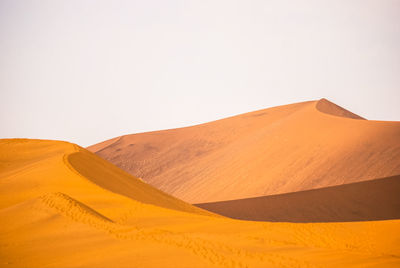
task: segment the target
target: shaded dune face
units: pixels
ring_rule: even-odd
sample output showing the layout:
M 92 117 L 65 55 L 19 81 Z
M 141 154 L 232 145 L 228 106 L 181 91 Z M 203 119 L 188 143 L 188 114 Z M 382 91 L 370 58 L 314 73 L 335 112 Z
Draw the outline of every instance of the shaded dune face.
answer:
M 332 115 L 341 117 L 345 117 L 355 119 L 360 119 L 364 120 L 366 119 L 349 111 L 323 98 L 317 102 L 316 107 L 318 110 L 324 113 Z
M 0 204 L 0 208 L 7 207 L 29 199 L 53 193 L 59 193 L 86 204 L 108 204 L 104 207 L 114 207 L 117 214 L 119 210 L 127 209 L 131 206 L 136 206 L 137 202 L 180 211 L 208 215 L 212 214 L 195 207 L 160 191 L 127 173 L 101 158 L 81 147 L 66 142 L 18 139 L 0 140 L 0 160 L 2 167 L 0 174 L 1 182 L 0 193 L 2 197 Z
M 400 219 L 400 176 L 393 176 L 393 177 L 329 187 L 299 192 L 277 195 L 219 202 L 198 204 L 195 206 L 232 218 L 246 220 L 288 222 L 332 222 L 386 220 L 391 219 Z
M 184 128 L 144 133 L 123 136 L 87 148 L 103 158 L 161 190 L 190 203 L 199 203 L 223 201 L 294 192 L 383 178 L 400 174 L 400 123 L 362 120 L 362 118 L 322 98 L 318 101 L 313 101 L 281 106 L 244 114 L 200 125 Z
M 133 177 L 129 174 L 120 169 L 108 162 L 84 150 L 67 155 L 67 158 L 70 165 L 83 177 L 93 182 L 97 185 L 114 193 L 125 196 L 132 199 L 143 203 L 155 205 L 161 207 L 178 210 L 186 212 L 194 212 L 208 214 L 196 209 L 190 205 L 184 202 L 166 194 Z

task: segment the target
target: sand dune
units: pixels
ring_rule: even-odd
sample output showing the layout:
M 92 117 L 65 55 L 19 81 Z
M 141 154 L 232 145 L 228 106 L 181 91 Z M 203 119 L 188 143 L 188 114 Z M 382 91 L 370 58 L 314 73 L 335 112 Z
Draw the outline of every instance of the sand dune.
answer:
M 344 223 L 272 223 L 239 221 L 215 215 L 176 199 L 161 192 L 120 170 L 79 146 L 64 142 L 14 139 L 16 140 L 0 140 L 0 193 L 2 197 L 0 203 L 0 267 L 196 267 L 336 267 L 340 266 L 357 267 L 398 267 L 400 263 L 400 220 Z
M 198 207 L 226 216 L 233 218 L 246 220 L 269 221 L 292 222 L 332 222 L 386 220 L 391 219 L 400 219 L 400 176 L 394 176 L 392 177 L 342 185 L 285 194 L 210 203 L 197 204 Z
M 202 214 L 209 214 L 182 201 L 166 194 L 154 188 L 77 145 L 65 142 L 58 142 L 16 139 L 17 140 L 1 140 L 0 146 L 1 174 L 2 182 L 0 192 L 1 196 L 0 209 L 20 202 L 30 198 L 34 198 L 50 192 L 62 192 L 87 204 L 104 203 L 104 198 L 111 197 L 104 206 L 129 206 L 130 198 L 145 204 L 155 205 L 161 207 Z M 111 194 L 116 193 L 120 195 Z
M 161 190 L 190 203 L 203 203 L 279 194 L 345 184 L 392 176 L 400 174 L 400 122 L 368 121 L 322 98 L 318 101 L 313 101 L 281 106 L 240 115 L 192 127 L 136 134 L 123 136 L 87 148 L 130 173 L 135 175 Z

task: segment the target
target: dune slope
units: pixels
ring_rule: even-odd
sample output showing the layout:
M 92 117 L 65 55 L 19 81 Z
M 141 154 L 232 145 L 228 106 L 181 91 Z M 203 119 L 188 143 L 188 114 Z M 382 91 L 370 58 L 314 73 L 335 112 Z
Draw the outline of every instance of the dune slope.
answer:
M 1 183 L 0 193 L 2 197 L 0 204 L 0 208 L 16 204 L 27 199 L 36 197 L 53 192 L 61 192 L 74 197 L 88 204 L 102 203 L 107 196 L 111 197 L 107 202 L 109 206 L 124 204 L 128 206 L 132 198 L 136 201 L 146 204 L 188 212 L 204 214 L 208 213 L 160 191 L 116 167 L 92 153 L 72 143 L 36 140 L 13 139 L 0 141 L 0 159 L 2 168 L 0 173 Z
M 400 221 L 396 220 L 376 222 L 326 223 L 307 224 L 250 222 L 235 220 L 215 215 L 178 200 L 159 191 L 133 177 L 78 146 L 64 142 L 29 140 L 0 140 L 0 192 L 2 197 L 0 205 L 0 267 L 200 267 L 336 267 L 340 266 L 357 267 L 397 267 L 400 263 Z
M 332 222 L 386 220 L 391 219 L 400 219 L 400 176 L 394 176 L 392 177 L 348 184 L 298 192 L 260 197 L 217 202 L 198 204 L 196 206 L 219 214 L 233 218 L 246 220 L 269 221 L 292 222 Z
M 135 175 L 161 190 L 191 203 L 203 203 L 279 194 L 345 184 L 392 176 L 400 174 L 400 122 L 368 121 L 322 98 L 318 101 L 313 101 L 281 106 L 236 116 L 196 126 L 122 136 L 87 148 L 130 173 Z

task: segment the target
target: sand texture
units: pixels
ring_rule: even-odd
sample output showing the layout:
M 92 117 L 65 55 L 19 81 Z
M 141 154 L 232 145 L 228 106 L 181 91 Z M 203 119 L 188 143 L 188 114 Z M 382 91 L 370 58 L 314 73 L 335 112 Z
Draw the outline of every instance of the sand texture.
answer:
M 366 120 L 324 99 L 313 101 L 281 106 L 244 114 L 196 126 L 122 136 L 87 148 L 96 154 L 163 191 L 192 204 L 240 199 L 288 193 L 383 178 L 400 174 L 400 122 L 372 121 Z
M 165 194 L 78 146 L 65 142 L 18 139 L 0 140 L 0 267 L 120 267 L 276 267 L 400 267 L 400 220 L 339 223 L 271 223 L 234 220 L 213 214 Z

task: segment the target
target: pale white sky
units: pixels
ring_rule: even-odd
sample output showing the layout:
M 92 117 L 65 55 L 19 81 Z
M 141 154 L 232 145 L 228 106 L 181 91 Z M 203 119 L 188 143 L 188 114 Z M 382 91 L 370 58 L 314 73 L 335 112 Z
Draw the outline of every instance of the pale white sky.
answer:
M 125 134 L 191 125 L 268 107 L 324 97 L 368 119 L 385 120 L 400 120 L 400 1 L 377 0 L 287 1 L 248 0 L 238 1 L 199 0 L 195 1 L 152 0 L 134 1 L 60 1 L 54 0 L 40 1 L 0 0 L 0 138 L 20 137 L 67 140 L 85 146 L 110 138 Z

